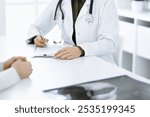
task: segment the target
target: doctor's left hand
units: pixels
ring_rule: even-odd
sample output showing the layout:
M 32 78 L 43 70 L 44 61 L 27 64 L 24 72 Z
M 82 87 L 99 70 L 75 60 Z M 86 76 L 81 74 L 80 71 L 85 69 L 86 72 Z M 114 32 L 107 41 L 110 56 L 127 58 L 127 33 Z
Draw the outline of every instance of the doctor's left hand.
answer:
M 57 52 L 54 56 L 55 59 L 70 60 L 81 56 L 82 52 L 81 51 L 78 47 L 66 47 L 62 49 Z

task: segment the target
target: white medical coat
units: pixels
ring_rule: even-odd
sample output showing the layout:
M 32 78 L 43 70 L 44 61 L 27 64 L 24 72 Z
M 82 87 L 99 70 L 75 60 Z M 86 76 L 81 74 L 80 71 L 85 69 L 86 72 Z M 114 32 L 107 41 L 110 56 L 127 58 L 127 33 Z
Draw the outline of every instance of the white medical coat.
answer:
M 89 16 L 89 14 L 90 0 L 86 0 L 86 1 L 81 10 L 79 14 L 75 23 L 77 45 L 81 47 L 85 52 L 85 56 L 98 56 L 112 63 L 114 62 L 113 59 L 113 55 L 115 51 L 118 37 L 118 29 L 119 31 L 118 19 L 117 10 L 115 5 L 114 0 L 94 0 L 93 9 L 93 15 L 92 13 L 93 18 L 93 22 L 90 24 L 86 21 Z M 62 31 L 63 35 L 62 34 L 65 43 L 73 45 L 74 44 L 72 40 L 73 28 L 73 20 L 72 11 L 71 0 L 63 0 L 62 4 L 62 8 L 65 15 L 65 18 L 63 22 L 61 18 L 62 15 L 59 8 L 57 15 L 56 21 L 54 21 L 54 15 L 56 7 L 58 0 L 52 0 L 51 2 L 41 15 L 37 20 L 31 27 L 29 31 L 29 38 L 34 36 L 37 35 L 41 35 L 43 36 L 49 32 L 56 24 L 59 25 L 59 26 Z

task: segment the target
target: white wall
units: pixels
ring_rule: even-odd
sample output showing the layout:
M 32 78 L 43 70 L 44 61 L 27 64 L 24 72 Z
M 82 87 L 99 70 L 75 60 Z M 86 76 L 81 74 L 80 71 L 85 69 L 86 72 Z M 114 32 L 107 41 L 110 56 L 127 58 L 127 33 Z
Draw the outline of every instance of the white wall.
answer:
M 118 8 L 131 8 L 131 0 L 115 0 L 115 1 L 117 4 Z
M 0 36 L 5 35 L 5 0 L 0 0 Z

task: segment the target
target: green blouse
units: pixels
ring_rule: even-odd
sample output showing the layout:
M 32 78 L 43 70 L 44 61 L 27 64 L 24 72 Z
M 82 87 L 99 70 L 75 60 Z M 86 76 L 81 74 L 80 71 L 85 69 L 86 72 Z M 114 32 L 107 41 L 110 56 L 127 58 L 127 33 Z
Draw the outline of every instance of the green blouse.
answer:
M 72 6 L 73 18 L 74 24 L 76 20 L 81 9 L 86 0 L 72 0 Z

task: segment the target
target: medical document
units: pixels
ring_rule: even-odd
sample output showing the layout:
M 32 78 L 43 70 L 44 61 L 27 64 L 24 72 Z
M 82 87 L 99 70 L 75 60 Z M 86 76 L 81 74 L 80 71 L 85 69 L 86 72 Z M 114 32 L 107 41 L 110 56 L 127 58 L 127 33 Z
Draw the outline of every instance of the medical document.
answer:
M 53 57 L 55 53 L 64 47 L 65 46 L 52 46 L 46 45 L 45 47 L 41 48 L 39 47 L 35 48 L 35 49 L 33 53 L 33 57 Z

